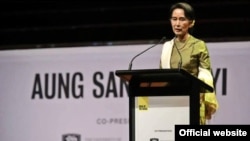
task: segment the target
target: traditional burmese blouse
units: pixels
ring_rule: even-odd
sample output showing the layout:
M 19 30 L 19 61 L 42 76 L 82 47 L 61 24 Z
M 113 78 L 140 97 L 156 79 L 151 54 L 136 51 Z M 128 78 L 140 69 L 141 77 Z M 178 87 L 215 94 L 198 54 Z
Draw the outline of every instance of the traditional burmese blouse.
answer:
M 160 63 L 160 68 L 179 68 L 179 64 L 181 61 L 181 69 L 185 70 L 194 76 L 197 77 L 209 85 L 214 88 L 213 81 L 211 65 L 209 53 L 206 45 L 205 42 L 190 35 L 186 41 L 184 42 L 186 43 L 175 42 L 175 38 L 171 40 L 164 43 L 163 45 Z M 214 91 L 213 93 L 209 92 L 211 93 L 201 94 L 200 120 L 200 124 L 206 124 L 206 119 L 210 119 L 212 114 L 218 109 L 218 104 Z M 207 109 L 209 109 L 212 108 L 212 111 L 207 111 Z M 177 47 L 179 47 L 178 51 Z M 179 49 L 179 54 L 178 52 Z

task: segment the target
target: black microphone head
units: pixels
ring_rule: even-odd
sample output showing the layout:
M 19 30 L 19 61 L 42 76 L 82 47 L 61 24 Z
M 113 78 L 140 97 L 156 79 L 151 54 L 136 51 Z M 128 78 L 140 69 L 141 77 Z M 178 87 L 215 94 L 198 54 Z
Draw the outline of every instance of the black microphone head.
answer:
M 162 39 L 164 40 L 162 41 L 166 41 L 166 37 L 164 35 Z

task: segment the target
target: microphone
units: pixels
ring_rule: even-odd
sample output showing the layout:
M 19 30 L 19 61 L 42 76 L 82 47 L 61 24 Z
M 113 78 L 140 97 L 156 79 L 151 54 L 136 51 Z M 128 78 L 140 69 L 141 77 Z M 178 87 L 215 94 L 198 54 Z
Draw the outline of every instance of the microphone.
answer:
M 174 46 L 176 49 L 180 57 L 180 60 L 178 64 L 178 70 L 180 71 L 181 70 L 182 62 L 182 56 L 179 50 L 176 45 L 176 43 Z
M 162 42 L 166 40 L 166 37 L 162 37 L 162 39 L 160 41 L 146 49 L 141 52 L 133 57 L 131 60 L 129 64 L 129 66 L 128 70 L 131 70 L 132 68 L 132 64 L 135 58 L 136 58 L 145 52 L 152 48 L 156 46 Z

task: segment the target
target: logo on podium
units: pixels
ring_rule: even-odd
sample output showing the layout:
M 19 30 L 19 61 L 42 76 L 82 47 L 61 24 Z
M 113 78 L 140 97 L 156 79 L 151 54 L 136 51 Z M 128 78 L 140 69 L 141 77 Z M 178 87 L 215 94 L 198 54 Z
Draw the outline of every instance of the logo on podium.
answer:
M 150 138 L 150 141 L 159 141 L 159 139 L 157 138 Z

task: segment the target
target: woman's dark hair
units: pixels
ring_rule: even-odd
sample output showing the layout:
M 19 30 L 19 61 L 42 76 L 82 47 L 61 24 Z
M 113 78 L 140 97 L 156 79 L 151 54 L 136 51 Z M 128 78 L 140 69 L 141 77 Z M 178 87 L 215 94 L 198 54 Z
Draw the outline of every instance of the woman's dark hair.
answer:
M 169 15 L 171 19 L 172 13 L 175 9 L 179 8 L 184 10 L 185 17 L 190 20 L 195 20 L 195 14 L 194 10 L 190 4 L 183 2 L 181 2 L 177 3 L 171 6 L 169 13 L 171 15 Z

